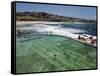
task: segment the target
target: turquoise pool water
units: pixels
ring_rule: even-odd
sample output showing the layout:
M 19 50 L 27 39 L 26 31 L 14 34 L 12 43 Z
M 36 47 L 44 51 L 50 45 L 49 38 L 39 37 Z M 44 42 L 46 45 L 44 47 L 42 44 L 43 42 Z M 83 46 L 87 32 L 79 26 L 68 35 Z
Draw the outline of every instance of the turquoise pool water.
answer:
M 43 36 L 39 35 L 37 36 L 33 36 L 30 38 L 17 38 L 16 41 L 16 72 L 19 73 L 36 72 L 40 72 L 55 71 L 66 70 L 70 70 L 87 69 L 92 69 L 96 68 L 96 48 L 93 47 L 79 42 L 71 39 L 60 36 L 47 35 Z

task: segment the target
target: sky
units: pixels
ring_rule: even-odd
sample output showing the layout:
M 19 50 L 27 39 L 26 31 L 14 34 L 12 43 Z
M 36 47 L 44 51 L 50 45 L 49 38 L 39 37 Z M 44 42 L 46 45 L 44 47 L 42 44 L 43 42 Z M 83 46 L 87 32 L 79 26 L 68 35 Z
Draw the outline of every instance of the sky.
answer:
M 36 12 L 44 12 L 54 14 L 61 15 L 61 16 L 76 17 L 80 18 L 89 19 L 96 20 L 96 8 L 94 7 L 87 7 L 73 6 L 69 6 L 65 5 L 67 6 L 59 5 L 55 5 L 41 4 L 27 3 L 16 3 L 16 12 L 25 12 L 23 11 L 28 12 L 33 12 L 31 11 Z

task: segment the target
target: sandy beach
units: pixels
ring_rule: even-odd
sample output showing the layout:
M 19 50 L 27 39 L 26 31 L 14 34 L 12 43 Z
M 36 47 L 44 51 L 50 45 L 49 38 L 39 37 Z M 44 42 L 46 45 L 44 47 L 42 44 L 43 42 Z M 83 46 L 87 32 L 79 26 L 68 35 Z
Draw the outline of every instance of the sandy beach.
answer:
M 46 21 L 16 21 L 16 25 L 21 24 L 32 24 L 36 23 L 47 24 L 73 24 L 72 22 L 58 22 Z M 74 24 L 81 24 L 85 24 L 87 23 L 79 22 L 74 22 Z

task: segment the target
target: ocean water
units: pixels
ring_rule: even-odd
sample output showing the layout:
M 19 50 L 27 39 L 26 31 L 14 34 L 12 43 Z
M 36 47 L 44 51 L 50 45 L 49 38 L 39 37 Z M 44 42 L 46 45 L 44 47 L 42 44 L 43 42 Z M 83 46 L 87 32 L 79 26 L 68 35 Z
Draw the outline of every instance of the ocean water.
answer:
M 72 28 L 77 30 L 78 29 L 86 31 L 83 33 L 95 36 L 97 35 L 96 30 L 97 32 L 97 28 L 96 24 L 62 24 L 62 27 L 65 28 Z
M 74 34 L 86 34 L 94 36 L 97 36 L 97 28 L 96 24 L 79 24 L 69 23 L 71 24 L 67 23 L 69 24 L 65 23 L 67 24 L 26 24 L 19 26 L 21 27 L 17 26 L 17 28 L 22 28 L 20 29 L 31 31 L 32 33 L 32 30 L 34 34 L 34 32 L 38 32 L 41 33 L 42 31 L 42 33 L 45 32 L 52 31 L 55 35 L 55 32 L 58 36 L 58 33 L 62 33 L 69 34 L 67 33 L 71 34 L 69 33 Z
M 66 24 L 60 24 L 61 29 L 62 28 L 65 28 L 66 30 L 70 29 L 74 29 L 72 30 L 76 33 L 73 34 L 86 34 L 94 36 L 97 36 L 97 28 L 96 24 L 90 24 L 92 23 L 88 24 L 90 23 L 86 24 L 73 24 L 75 23 L 69 24 L 70 23 Z M 54 26 L 59 26 L 59 24 L 48 24 Z M 77 30 L 81 30 L 81 31 L 77 33 Z M 76 31 L 75 32 L 75 30 L 76 30 Z M 83 31 L 84 31 L 84 32 L 83 33 Z

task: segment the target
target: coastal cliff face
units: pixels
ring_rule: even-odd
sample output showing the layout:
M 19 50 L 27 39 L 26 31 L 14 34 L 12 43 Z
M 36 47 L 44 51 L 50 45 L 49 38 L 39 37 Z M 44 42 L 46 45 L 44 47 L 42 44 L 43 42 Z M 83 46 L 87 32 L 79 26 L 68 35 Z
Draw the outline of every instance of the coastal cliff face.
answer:
M 56 21 L 63 22 L 61 21 L 66 22 L 83 22 L 94 23 L 97 21 L 93 20 L 89 20 L 75 17 L 69 17 L 57 15 L 43 12 L 16 12 L 16 20 L 19 21 Z

